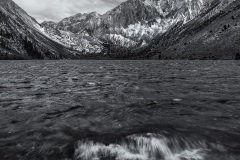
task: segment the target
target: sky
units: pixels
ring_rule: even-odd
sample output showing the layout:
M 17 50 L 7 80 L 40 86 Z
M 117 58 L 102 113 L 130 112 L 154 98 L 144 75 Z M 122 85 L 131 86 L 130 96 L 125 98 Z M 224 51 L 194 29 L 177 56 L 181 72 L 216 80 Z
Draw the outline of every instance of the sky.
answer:
M 102 14 L 115 7 L 121 3 L 126 0 L 12 0 L 17 4 L 23 9 L 31 16 L 35 18 L 38 22 L 49 21 L 53 21 L 57 22 L 63 19 L 64 18 L 80 13 L 98 12 L 98 13 Z

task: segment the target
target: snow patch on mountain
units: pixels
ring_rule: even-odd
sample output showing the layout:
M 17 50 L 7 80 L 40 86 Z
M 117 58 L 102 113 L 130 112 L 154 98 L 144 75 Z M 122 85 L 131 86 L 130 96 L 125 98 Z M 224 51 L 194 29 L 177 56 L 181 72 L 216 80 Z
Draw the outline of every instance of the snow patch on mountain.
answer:
M 137 45 L 137 42 L 134 41 L 130 39 L 124 37 L 124 36 L 117 34 L 106 34 L 105 38 L 104 36 L 105 39 L 110 41 L 116 45 L 122 46 L 129 47 Z
M 100 44 L 100 41 L 96 38 L 91 37 L 87 32 L 77 33 L 75 34 L 69 31 L 59 30 L 54 29 L 50 28 L 50 29 L 45 28 L 44 31 L 44 33 L 48 35 L 50 37 L 55 41 L 67 47 L 84 53 L 100 53 L 102 50 L 102 48 Z

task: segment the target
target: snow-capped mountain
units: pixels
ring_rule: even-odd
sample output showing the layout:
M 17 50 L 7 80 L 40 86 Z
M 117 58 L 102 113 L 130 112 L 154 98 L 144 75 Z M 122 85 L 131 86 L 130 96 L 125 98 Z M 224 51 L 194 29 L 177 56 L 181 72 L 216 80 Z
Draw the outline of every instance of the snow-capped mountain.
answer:
M 150 43 L 153 37 L 157 35 L 165 32 L 172 26 L 181 21 L 186 23 L 208 8 L 213 0 L 129 0 L 124 2 L 115 8 L 102 15 L 95 12 L 82 14 L 81 13 L 64 19 L 56 24 L 52 22 L 44 22 L 42 25 L 49 36 L 56 41 L 66 46 L 82 51 L 86 51 L 92 53 L 100 53 L 103 48 L 102 43 L 100 39 L 104 39 L 114 44 L 126 47 L 133 47 L 140 43 L 138 42 Z M 84 45 L 80 44 L 84 41 Z
M 1 0 L 0 3 L 0 59 L 30 59 L 34 58 L 41 59 L 50 59 L 67 58 L 74 57 L 75 51 L 72 51 L 57 43 L 47 37 L 43 33 L 44 29 L 40 27 L 40 26 L 36 20 L 30 16 L 23 10 L 18 6 L 11 0 Z

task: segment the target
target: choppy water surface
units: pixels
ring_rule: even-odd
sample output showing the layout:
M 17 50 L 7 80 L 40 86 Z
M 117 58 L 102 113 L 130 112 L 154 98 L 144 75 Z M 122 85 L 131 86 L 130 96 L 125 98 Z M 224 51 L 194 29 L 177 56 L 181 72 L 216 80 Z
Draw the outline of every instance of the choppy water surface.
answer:
M 233 61 L 0 61 L 0 159 L 34 159 L 38 160 L 45 159 L 108 160 L 233 160 L 240 160 L 240 63 Z

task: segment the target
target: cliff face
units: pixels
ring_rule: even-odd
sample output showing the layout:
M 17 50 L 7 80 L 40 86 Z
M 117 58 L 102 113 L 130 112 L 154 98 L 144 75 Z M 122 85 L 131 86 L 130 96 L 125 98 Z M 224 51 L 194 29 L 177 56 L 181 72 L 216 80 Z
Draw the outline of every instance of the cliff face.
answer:
M 126 47 L 133 47 L 143 41 L 143 44 L 148 43 L 157 35 L 165 32 L 172 26 L 181 21 L 185 23 L 192 19 L 209 7 L 212 0 L 207 1 L 201 0 L 133 0 L 129 0 L 124 2 L 115 8 L 102 15 L 96 14 L 98 13 L 79 14 L 64 19 L 52 27 L 52 29 L 60 31 L 58 33 L 63 31 L 71 37 L 66 39 L 65 35 L 58 35 L 58 41 L 67 46 L 73 45 L 75 50 L 76 49 L 81 51 L 86 50 L 93 53 L 102 51 L 101 38 L 114 44 Z M 47 31 L 49 25 L 47 21 L 42 24 Z M 56 39 L 56 34 L 54 37 L 53 32 L 46 32 L 54 39 Z M 79 45 L 83 40 L 86 45 Z
M 50 59 L 69 58 L 74 57 L 73 54 L 77 52 L 71 51 L 63 46 L 46 37 L 42 32 L 43 30 L 34 18 L 31 17 L 11 0 L 1 0 L 0 3 L 0 59 L 30 59 L 34 58 L 39 59 Z
M 76 15 L 66 18 L 59 22 L 56 27 L 58 30 L 71 31 L 73 33 L 77 33 L 86 30 L 94 30 L 98 28 L 101 22 L 101 15 L 95 12 L 91 12 L 93 13 L 86 13 L 82 14 L 80 13 Z
M 151 26 L 155 19 L 155 23 L 160 19 L 164 21 L 165 20 L 170 19 L 174 21 L 176 21 L 183 20 L 188 21 L 192 19 L 199 14 L 201 10 L 208 4 L 212 1 L 190 0 L 135 0 L 130 0 L 123 3 L 112 10 L 103 15 L 103 19 L 104 23 L 109 25 L 110 27 L 127 28 L 129 25 L 139 23 L 144 24 L 148 24 L 146 25 Z

